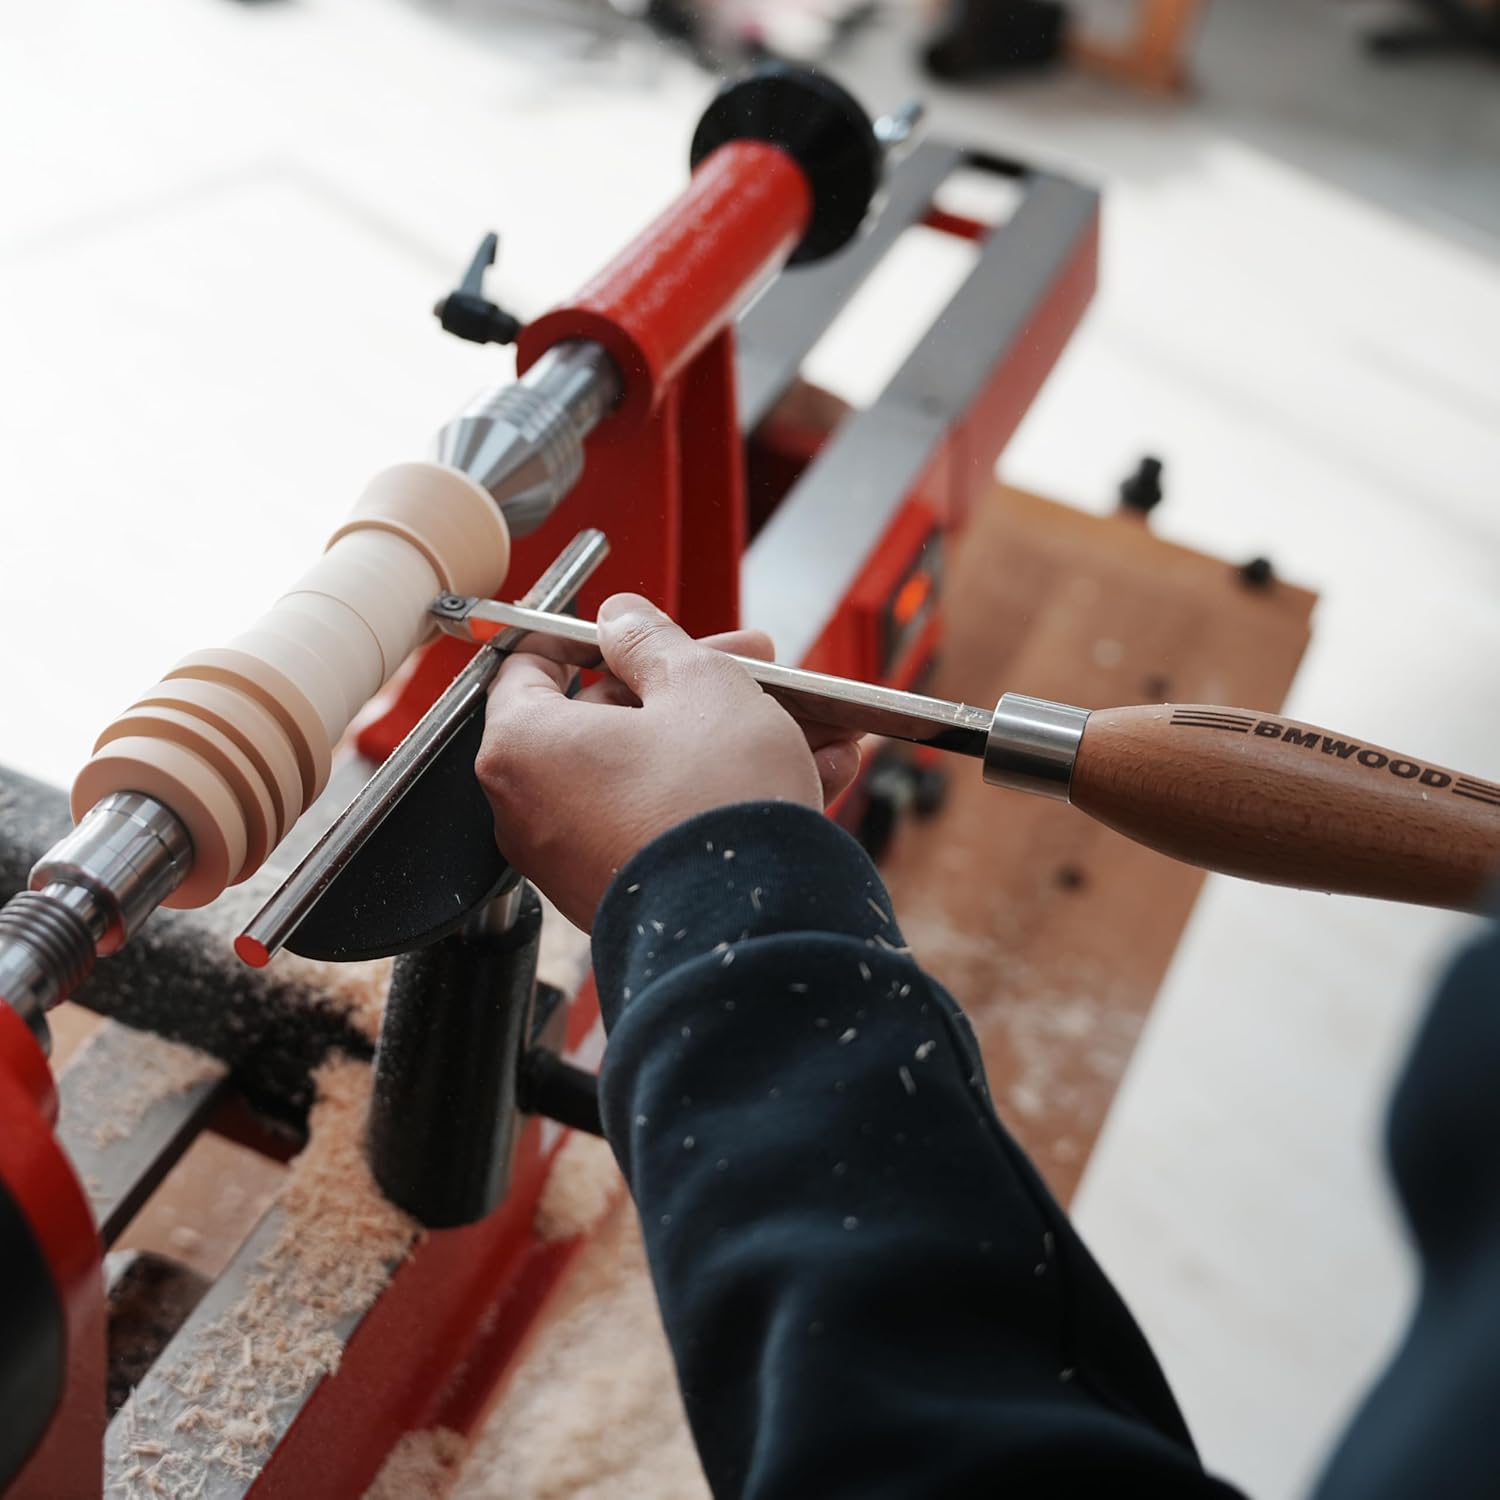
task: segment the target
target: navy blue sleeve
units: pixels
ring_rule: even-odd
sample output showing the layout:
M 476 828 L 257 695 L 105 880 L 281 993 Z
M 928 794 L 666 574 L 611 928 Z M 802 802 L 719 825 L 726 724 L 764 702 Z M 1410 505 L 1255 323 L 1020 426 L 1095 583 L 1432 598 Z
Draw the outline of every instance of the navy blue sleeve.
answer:
M 1356 1415 L 1316 1492 L 1318 1500 L 1396 1500 L 1429 1495 L 1451 1500 L 1491 1500 L 1500 1490 L 1500 1162 L 1500 925 L 1494 924 L 1455 961 L 1425 1019 L 1395 1093 L 1388 1120 L 1387 1146 L 1393 1176 L 1421 1265 L 1421 1289 L 1412 1322 L 1400 1348 Z
M 1204 1474 L 1165 1379 L 1133 1320 L 992 1108 L 973 1036 L 959 1008 L 912 960 L 879 877 L 859 846 L 827 820 L 795 805 L 751 804 L 696 817 L 657 840 L 617 875 L 595 921 L 595 969 L 609 1039 L 601 1084 L 606 1129 L 641 1214 L 649 1260 L 696 1443 L 716 1497 L 868 1499 L 1048 1494 L 1228 1497 L 1235 1492 Z

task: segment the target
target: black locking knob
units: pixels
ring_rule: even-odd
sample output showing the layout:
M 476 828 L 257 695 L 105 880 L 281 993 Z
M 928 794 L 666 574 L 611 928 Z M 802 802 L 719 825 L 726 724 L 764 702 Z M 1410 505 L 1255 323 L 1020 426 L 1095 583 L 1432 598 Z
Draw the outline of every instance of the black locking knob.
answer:
M 435 305 L 434 312 L 445 331 L 465 340 L 481 344 L 492 343 L 508 344 L 514 342 L 523 326 L 520 320 L 484 296 L 484 278 L 486 270 L 494 263 L 498 246 L 498 235 L 491 231 L 481 242 L 458 288 L 450 292 Z
M 1148 456 L 1142 458 L 1138 466 L 1119 486 L 1119 499 L 1122 507 L 1143 514 L 1149 513 L 1163 499 L 1162 478 L 1163 463 L 1158 458 Z

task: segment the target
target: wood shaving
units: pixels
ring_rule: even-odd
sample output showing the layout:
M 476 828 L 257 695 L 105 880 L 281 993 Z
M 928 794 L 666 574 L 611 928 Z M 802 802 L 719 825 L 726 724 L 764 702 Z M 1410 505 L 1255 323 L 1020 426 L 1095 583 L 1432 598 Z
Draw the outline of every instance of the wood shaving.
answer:
M 289 999 L 336 1011 L 373 1043 L 378 1036 L 393 959 L 387 958 L 348 963 L 308 959 L 284 950 L 277 954 L 266 974 L 291 992 Z M 240 931 L 280 883 L 280 878 L 270 866 L 265 866 L 249 880 L 224 892 L 210 909 L 214 928 L 227 938 Z
M 560 1147 L 538 1202 L 533 1225 L 537 1237 L 545 1244 L 586 1235 L 601 1223 L 623 1190 L 623 1179 L 607 1141 L 574 1131 Z
M 539 893 L 544 913 L 538 958 L 538 978 L 569 995 L 576 994 L 591 974 L 591 950 L 589 936 L 565 918 L 545 896 Z
M 465 1438 L 449 1429 L 438 1428 L 405 1435 L 392 1449 L 375 1482 L 365 1493 L 363 1500 L 446 1500 L 468 1449 Z
M 347 963 L 308 959 L 283 951 L 274 960 L 278 977 L 304 988 L 343 1013 L 353 1026 L 373 1042 L 378 1038 L 393 961 L 389 958 Z
M 76 1086 L 82 1098 L 109 1097 L 109 1116 L 99 1119 L 90 1133 L 93 1145 L 101 1150 L 130 1136 L 156 1106 L 224 1075 L 225 1064 L 200 1050 L 125 1027 L 111 1027 L 107 1033 L 96 1032 L 85 1041 L 67 1065 L 70 1087 Z M 106 1033 L 111 1039 L 108 1047 L 99 1044 L 99 1038 Z
M 956 931 L 944 910 L 923 907 L 903 920 L 924 962 L 940 974 L 950 990 L 959 996 L 992 993 L 998 1003 L 978 1006 L 974 1016 L 1003 1047 L 1009 1076 L 996 1098 L 1003 1118 L 1036 1122 L 1087 1114 L 1112 1095 L 1141 1031 L 1144 1009 L 1137 987 L 1097 961 L 1076 955 L 1058 955 L 1041 964 L 1014 957 L 1007 939 Z M 1050 1153 L 1064 1160 L 1057 1150 L 1062 1140 L 1048 1142 Z
M 266 1260 L 266 1269 L 283 1271 L 294 1295 L 312 1300 L 330 1320 L 364 1309 L 388 1280 L 392 1266 L 403 1257 L 418 1232 L 414 1222 L 382 1196 L 370 1172 L 363 1148 L 372 1074 L 366 1063 L 336 1057 L 313 1074 L 318 1099 L 310 1116 L 309 1145 L 293 1162 L 279 1203 L 287 1221 L 283 1233 Z
M 583 1252 L 563 1294 L 569 1305 L 541 1330 L 529 1356 L 475 1440 L 451 1500 L 708 1500 L 709 1491 L 690 1438 L 632 1207 L 622 1201 Z
M 133 1437 L 137 1420 L 157 1430 L 167 1421 L 174 1432 L 193 1437 L 142 1473 L 130 1450 L 106 1477 L 111 1492 L 133 1500 L 190 1500 L 217 1470 L 246 1481 L 259 1474 L 285 1422 L 317 1381 L 336 1370 L 345 1345 L 340 1329 L 372 1303 L 417 1235 L 416 1225 L 381 1196 L 366 1165 L 363 1142 L 371 1079 L 369 1065 L 337 1056 L 315 1072 L 316 1101 L 309 1117 L 309 1144 L 291 1164 L 278 1202 L 281 1224 L 239 1303 L 200 1331 L 190 1347 L 155 1372 L 187 1404 L 175 1417 L 138 1405 L 142 1392 L 135 1392 L 120 1413 Z
M 172 1227 L 167 1236 L 169 1246 L 183 1255 L 193 1256 L 202 1248 L 203 1238 L 200 1232 L 191 1226 L 179 1224 Z

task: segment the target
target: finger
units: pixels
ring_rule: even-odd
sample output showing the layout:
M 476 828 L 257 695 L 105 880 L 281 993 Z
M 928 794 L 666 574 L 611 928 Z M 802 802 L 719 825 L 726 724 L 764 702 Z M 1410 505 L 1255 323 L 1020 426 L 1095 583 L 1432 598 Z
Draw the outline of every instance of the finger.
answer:
M 814 761 L 822 789 L 825 807 L 851 785 L 859 773 L 863 754 L 858 743 L 847 738 L 824 745 L 814 753 Z
M 860 735 L 848 726 L 828 723 L 813 720 L 797 719 L 797 723 L 802 730 L 810 748 L 815 752 L 826 746 L 843 741 L 859 741 Z
M 775 661 L 775 648 L 771 637 L 763 631 L 747 629 L 701 637 L 699 643 L 719 651 L 770 662 Z M 803 732 L 810 749 L 815 752 L 828 745 L 857 738 L 846 725 L 832 724 L 799 716 L 787 709 Z
M 641 706 L 640 701 L 628 687 L 613 676 L 606 674 L 577 692 L 574 702 L 594 703 L 620 707 L 637 708 Z
M 483 734 L 475 762 L 475 773 L 493 804 L 497 790 L 508 783 L 517 765 L 531 752 L 540 735 L 550 735 L 556 726 L 544 721 L 571 708 L 563 690 L 568 669 L 535 656 L 520 654 L 507 657 L 490 689 L 486 702 Z
M 610 671 L 644 703 L 652 695 L 669 693 L 673 686 L 695 681 L 701 685 L 705 670 L 735 670 L 731 664 L 693 640 L 656 607 L 639 595 L 619 594 L 605 600 L 598 612 L 600 650 Z
M 748 657 L 769 662 L 775 660 L 775 649 L 771 637 L 761 630 L 743 629 L 713 634 L 700 638 L 698 643 L 720 652 Z
M 518 703 L 528 696 L 535 694 L 562 696 L 566 692 L 574 669 L 537 655 L 519 652 L 508 655 L 489 690 L 489 698 L 492 706 L 498 698 L 506 706 Z
M 810 749 L 815 752 L 827 745 L 846 740 L 857 741 L 862 738 L 862 733 L 846 724 L 838 724 L 805 717 L 795 712 L 783 702 L 782 707 L 802 731 Z
M 510 648 L 513 653 L 539 655 L 549 660 L 587 669 L 597 669 L 600 665 L 600 654 L 596 644 L 583 641 L 573 641 L 541 631 L 526 631 L 520 635 L 516 644 Z

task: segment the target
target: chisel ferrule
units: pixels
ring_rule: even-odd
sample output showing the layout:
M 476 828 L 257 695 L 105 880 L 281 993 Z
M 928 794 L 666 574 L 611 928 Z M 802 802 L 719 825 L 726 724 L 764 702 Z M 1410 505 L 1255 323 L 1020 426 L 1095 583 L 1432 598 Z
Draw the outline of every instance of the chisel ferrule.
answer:
M 1001 697 L 993 716 L 983 756 L 983 778 L 987 783 L 1069 801 L 1073 769 L 1090 711 L 1086 709 L 1009 692 Z

